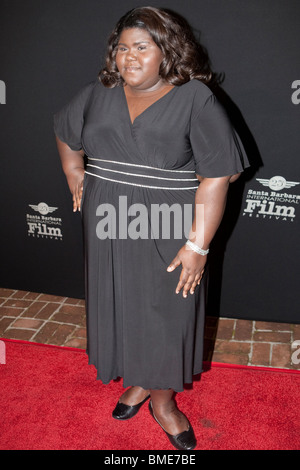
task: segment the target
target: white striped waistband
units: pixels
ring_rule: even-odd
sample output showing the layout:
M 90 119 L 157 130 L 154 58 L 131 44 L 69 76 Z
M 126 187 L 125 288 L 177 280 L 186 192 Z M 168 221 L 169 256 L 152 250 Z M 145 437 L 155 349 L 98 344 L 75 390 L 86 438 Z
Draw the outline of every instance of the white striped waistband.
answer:
M 153 189 L 182 190 L 197 189 L 199 185 L 199 182 L 193 170 L 174 170 L 164 169 L 143 165 L 93 158 L 88 157 L 88 161 L 101 162 L 101 166 L 90 163 L 87 164 L 86 173 L 93 176 L 112 182 L 147 188 Z M 125 171 L 122 170 L 130 170 L 130 166 L 135 172 Z M 117 179 L 113 177 L 118 175 L 121 177 Z M 127 167 L 122 169 L 121 170 L 122 166 Z M 193 175 L 193 178 L 189 177 Z

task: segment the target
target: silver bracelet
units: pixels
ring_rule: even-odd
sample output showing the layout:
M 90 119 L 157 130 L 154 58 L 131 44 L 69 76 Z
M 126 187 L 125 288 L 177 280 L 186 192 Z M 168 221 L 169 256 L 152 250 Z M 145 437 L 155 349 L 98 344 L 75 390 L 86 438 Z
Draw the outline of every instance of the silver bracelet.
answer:
M 187 247 L 188 246 L 194 251 L 199 254 L 203 256 L 207 255 L 209 253 L 209 249 L 205 250 L 202 249 L 195 244 L 189 240 L 186 243 Z

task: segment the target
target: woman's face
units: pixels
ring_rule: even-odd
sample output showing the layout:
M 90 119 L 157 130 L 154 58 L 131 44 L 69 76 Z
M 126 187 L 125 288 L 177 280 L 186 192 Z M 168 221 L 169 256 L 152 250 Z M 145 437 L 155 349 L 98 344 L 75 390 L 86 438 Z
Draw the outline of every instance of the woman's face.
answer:
M 160 65 L 163 59 L 163 53 L 153 40 L 147 30 L 139 28 L 124 29 L 120 36 L 117 48 L 116 63 L 119 72 L 127 85 L 137 90 L 145 91 L 155 90 L 161 86 L 161 79 L 159 75 Z

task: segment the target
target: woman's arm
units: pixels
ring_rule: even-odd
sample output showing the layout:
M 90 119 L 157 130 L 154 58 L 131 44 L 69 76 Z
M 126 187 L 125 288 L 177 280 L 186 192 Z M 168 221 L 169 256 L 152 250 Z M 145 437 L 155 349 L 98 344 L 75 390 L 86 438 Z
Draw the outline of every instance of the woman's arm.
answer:
M 84 159 L 83 161 L 84 152 L 83 150 L 77 151 L 73 151 L 67 144 L 63 142 L 56 136 L 57 146 L 61 161 L 63 170 L 66 176 L 70 191 L 73 196 L 73 211 L 75 212 L 80 209 L 83 186 L 84 170 Z
M 200 182 L 199 188 L 197 189 L 195 197 L 195 209 L 192 227 L 189 239 L 199 247 L 205 250 L 208 249 L 210 244 L 221 222 L 225 209 L 228 190 L 230 183 L 238 179 L 239 174 L 216 178 L 204 178 L 197 175 Z M 182 269 L 179 281 L 175 291 L 178 293 L 183 289 L 183 296 L 186 298 L 189 290 L 192 295 L 196 287 L 200 282 L 207 259 L 207 255 L 203 256 L 191 250 L 188 246 L 184 245 L 179 251 L 167 269 L 170 273 L 182 263 Z

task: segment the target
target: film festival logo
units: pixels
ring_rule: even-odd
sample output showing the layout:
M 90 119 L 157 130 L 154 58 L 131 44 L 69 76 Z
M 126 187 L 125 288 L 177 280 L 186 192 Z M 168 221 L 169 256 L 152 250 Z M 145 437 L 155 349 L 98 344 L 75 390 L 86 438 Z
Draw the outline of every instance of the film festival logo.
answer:
M 62 240 L 63 237 L 62 232 L 62 219 L 58 217 L 54 217 L 48 214 L 54 213 L 59 207 L 52 207 L 45 203 L 43 202 L 36 205 L 29 204 L 29 206 L 35 214 L 26 214 L 26 218 L 28 229 L 28 236 L 35 238 L 43 238 L 55 240 Z
M 269 179 L 256 178 L 256 180 L 264 189 L 248 189 L 246 197 L 246 204 L 243 211 L 243 216 L 247 216 L 252 218 L 269 219 L 280 221 L 288 221 L 293 222 L 296 216 L 296 208 L 300 200 L 300 194 L 292 194 L 290 190 L 297 187 L 300 183 L 300 182 L 290 181 L 281 176 L 275 176 Z

